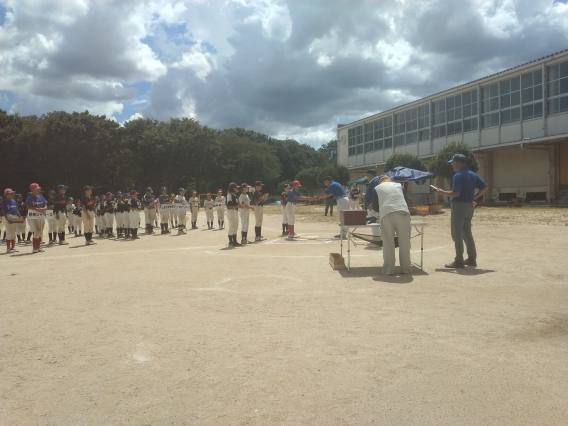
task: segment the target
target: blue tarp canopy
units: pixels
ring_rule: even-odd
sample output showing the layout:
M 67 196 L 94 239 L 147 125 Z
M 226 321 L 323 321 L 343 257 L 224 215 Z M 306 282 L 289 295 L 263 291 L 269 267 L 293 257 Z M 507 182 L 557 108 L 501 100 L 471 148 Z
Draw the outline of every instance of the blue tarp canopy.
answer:
M 423 180 L 432 179 L 436 177 L 434 173 L 417 170 L 399 166 L 385 173 L 389 176 L 395 181 L 398 182 L 419 181 Z

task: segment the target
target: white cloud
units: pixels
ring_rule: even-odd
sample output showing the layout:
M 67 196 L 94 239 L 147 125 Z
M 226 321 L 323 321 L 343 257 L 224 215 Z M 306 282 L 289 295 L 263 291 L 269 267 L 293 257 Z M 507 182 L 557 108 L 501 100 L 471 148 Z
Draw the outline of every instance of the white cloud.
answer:
M 245 2 L 246 5 L 254 9 L 254 13 L 244 20 L 245 23 L 251 23 L 260 22 L 262 25 L 263 35 L 268 38 L 278 40 L 283 42 L 289 39 L 292 31 L 292 23 L 287 5 L 278 2 L 261 0 L 263 1 L 255 1 Z
M 199 79 L 204 81 L 207 76 L 214 67 L 215 65 L 213 56 L 209 52 L 204 52 L 201 46 L 195 45 L 189 51 L 183 53 L 180 61 L 174 62 L 171 66 L 172 68 L 183 69 L 191 69 Z

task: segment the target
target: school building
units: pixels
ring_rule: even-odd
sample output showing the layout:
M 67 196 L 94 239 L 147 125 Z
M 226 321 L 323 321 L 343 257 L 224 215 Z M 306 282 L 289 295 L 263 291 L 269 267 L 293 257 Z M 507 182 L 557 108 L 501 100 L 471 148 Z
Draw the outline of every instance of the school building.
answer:
M 515 198 L 568 204 L 568 49 L 531 62 L 497 73 L 345 125 L 339 125 L 337 130 L 338 150 L 338 163 L 349 168 L 352 180 L 364 176 L 368 168 L 376 168 L 379 174 L 384 172 L 384 163 L 395 153 L 411 153 L 416 155 L 428 166 L 429 161 L 443 147 L 451 141 L 466 142 L 474 151 L 480 167 L 478 173 L 490 186 L 483 202 L 504 202 Z M 430 193 L 430 186 L 413 184 L 410 189 L 415 204 Z M 443 179 L 437 179 L 437 184 L 448 189 L 448 183 Z

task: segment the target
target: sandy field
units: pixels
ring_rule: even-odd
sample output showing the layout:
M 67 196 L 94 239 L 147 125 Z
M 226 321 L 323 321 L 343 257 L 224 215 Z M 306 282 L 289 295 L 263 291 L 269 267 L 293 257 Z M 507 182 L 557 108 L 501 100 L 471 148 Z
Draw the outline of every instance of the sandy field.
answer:
M 354 424 L 409 425 L 566 425 L 568 393 L 567 210 L 539 208 L 478 208 L 473 222 L 480 266 L 456 271 L 443 268 L 453 257 L 448 214 L 426 217 L 424 271 L 414 268 L 414 275 L 381 275 L 382 252 L 362 242 L 352 249 L 352 272 L 331 270 L 328 253 L 340 251 L 335 218 L 322 217 L 323 206 L 300 206 L 296 230 L 304 237 L 294 242 L 281 237 L 279 209 L 268 207 L 263 233 L 268 240 L 239 248 L 227 248 L 227 231 L 207 230 L 203 212 L 198 219 L 199 229 L 184 235 L 141 235 L 140 241 L 99 240 L 96 246 L 84 247 L 84 238 L 67 237 L 71 245 L 47 247 L 44 254 L 31 255 L 32 246 L 19 246 L 21 253 L 0 255 L 0 406 L 1 425 L 231 425 L 244 424 L 333 425 Z M 413 261 L 419 261 L 419 237 L 412 239 Z M 254 235 L 252 216 L 249 235 Z

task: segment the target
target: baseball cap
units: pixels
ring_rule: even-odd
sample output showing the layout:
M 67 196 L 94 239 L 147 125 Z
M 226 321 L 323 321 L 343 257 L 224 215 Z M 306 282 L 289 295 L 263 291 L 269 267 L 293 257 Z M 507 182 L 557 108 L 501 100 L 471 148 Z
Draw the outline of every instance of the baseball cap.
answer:
M 181 191 L 185 192 L 185 189 L 183 188 L 179 188 L 178 192 L 182 192 Z
M 146 188 L 146 192 L 148 192 L 152 193 L 153 192 L 151 187 L 147 187 L 149 188 Z
M 55 191 L 54 190 L 50 190 L 49 189 L 48 194 L 55 194 Z
M 113 196 L 115 195 L 110 192 L 107 192 L 106 195 L 107 197 L 112 196 Z
M 123 194 L 122 193 L 121 191 L 120 191 L 118 191 L 116 195 L 118 196 Z
M 33 190 L 41 189 L 41 188 L 38 183 L 33 183 L 30 185 L 30 189 Z
M 9 188 L 5 189 L 4 192 L 5 196 L 7 194 L 11 194 L 16 192 Z
M 161 187 L 160 191 L 167 190 L 167 188 L 165 187 Z
M 229 187 L 230 189 L 235 188 L 240 188 L 235 182 L 231 182 L 229 185 Z
M 74 201 L 74 198 L 73 197 L 69 197 L 68 200 L 69 201 Z
M 255 184 L 255 186 L 264 186 L 264 184 L 260 181 L 256 181 Z
M 197 191 L 195 190 L 193 190 L 192 193 L 197 193 Z
M 171 197 L 175 197 L 175 194 L 173 193 L 170 194 Z
M 14 196 L 17 198 L 24 198 L 21 196 L 23 195 L 18 193 Z
M 116 196 L 117 198 L 121 198 L 124 196 L 120 193 L 117 193 Z
M 131 190 L 130 193 L 130 195 L 140 194 L 135 190 Z
M 64 184 L 60 184 L 59 186 L 58 184 L 58 189 L 66 189 L 69 188 L 65 185 Z
M 293 185 L 296 185 L 300 187 L 302 186 L 298 180 L 294 180 L 296 181 L 293 181 Z
M 219 193 L 220 191 L 222 194 L 222 190 L 220 188 L 217 192 Z
M 453 163 L 451 162 L 457 161 L 463 163 L 467 163 L 467 158 L 465 155 L 457 153 L 455 153 L 451 160 L 448 161 L 448 163 Z
M 242 183 L 240 187 L 241 188 L 250 188 L 251 186 L 246 183 Z
M 87 185 L 83 187 L 83 191 L 85 191 L 91 189 L 92 189 L 92 187 Z
M 376 169 L 371 168 L 367 170 L 367 174 L 372 174 L 370 175 L 376 176 L 377 172 Z
M 283 185 L 283 188 L 290 188 L 290 185 L 287 183 Z

